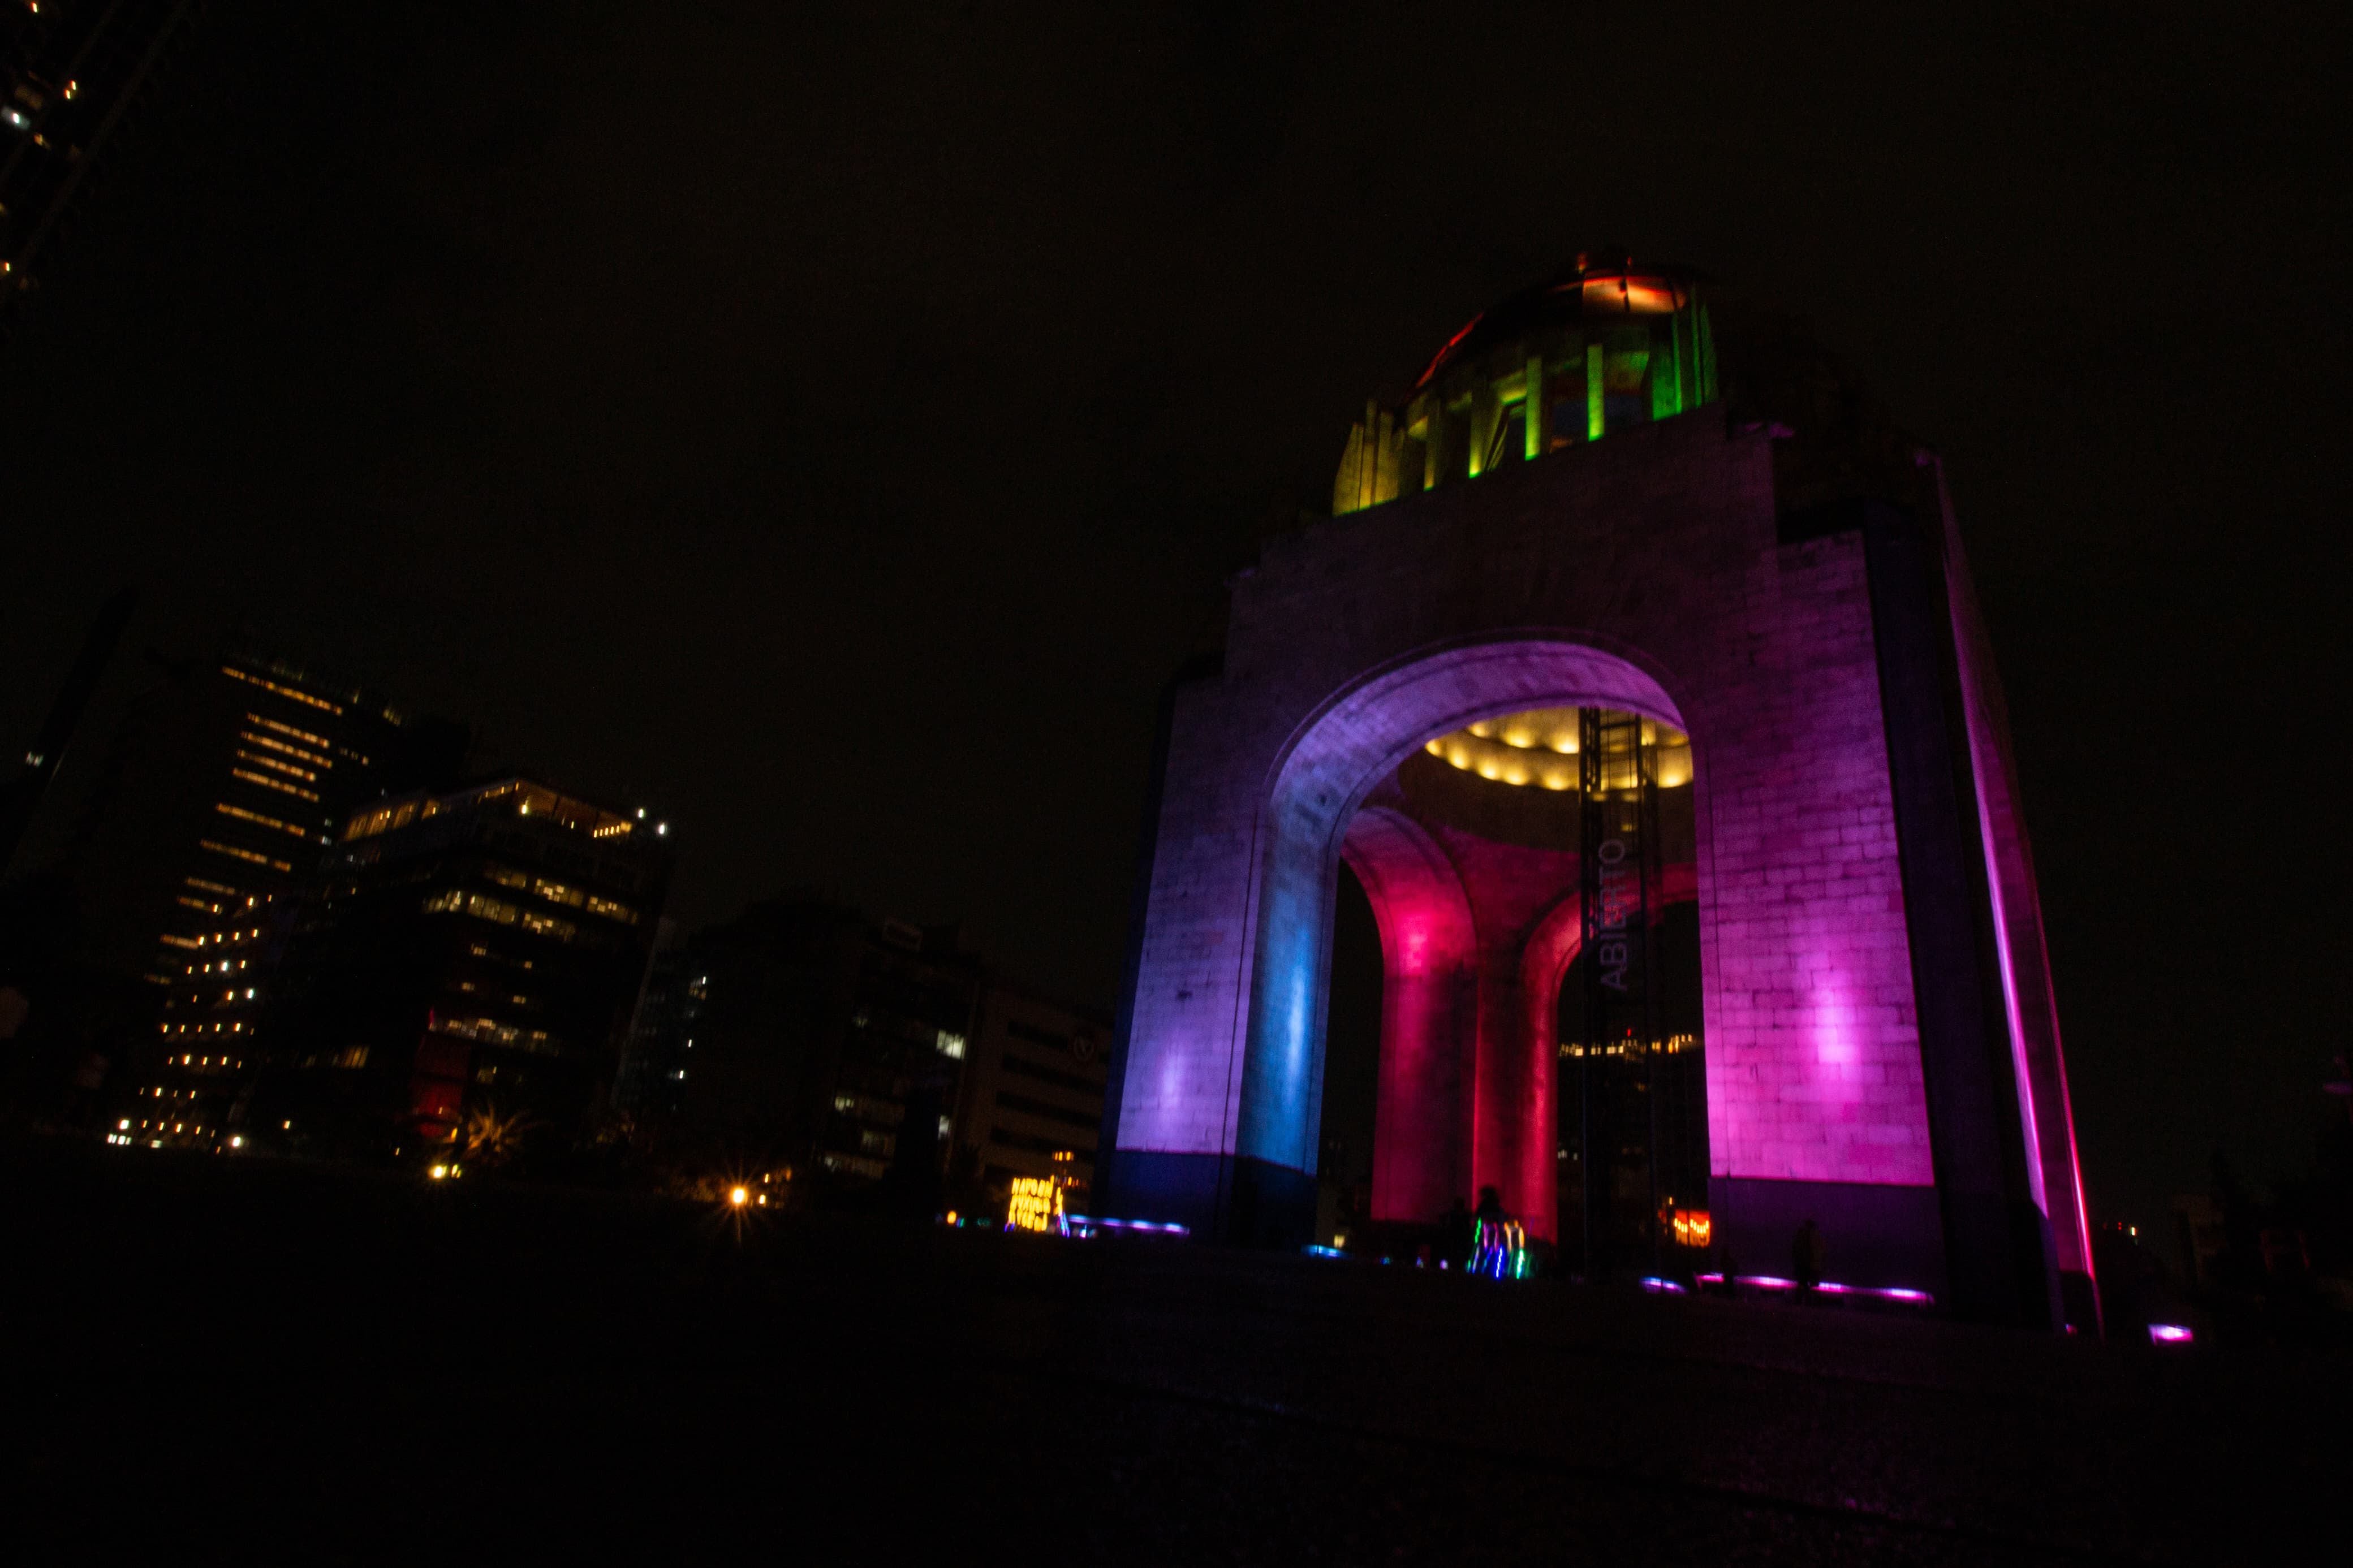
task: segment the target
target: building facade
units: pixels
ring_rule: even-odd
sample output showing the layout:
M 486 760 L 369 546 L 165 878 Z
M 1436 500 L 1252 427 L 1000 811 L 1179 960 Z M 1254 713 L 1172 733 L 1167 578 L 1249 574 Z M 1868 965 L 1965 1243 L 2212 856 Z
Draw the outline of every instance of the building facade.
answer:
M 5 331 L 16 297 L 34 287 L 103 147 L 119 132 L 193 5 L 193 0 L 29 0 L 8 7 L 0 24 L 0 331 Z
M 377 696 L 280 661 L 237 656 L 168 668 L 139 698 L 101 762 L 66 857 L 95 971 L 135 979 L 146 996 L 127 1016 L 110 1074 L 116 1136 L 145 1143 L 210 1147 L 223 1136 L 227 1115 L 256 1066 L 250 1051 L 290 897 L 312 879 L 349 811 L 381 790 L 456 770 L 466 743 L 463 731 L 438 721 L 413 722 Z
M 784 899 L 754 905 L 734 921 L 697 934 L 682 975 L 694 992 L 691 1027 L 660 1051 L 680 1076 L 673 1128 L 678 1142 L 699 1157 L 763 1173 L 792 1171 L 796 1203 L 860 1199 L 888 1185 L 914 1208 L 928 1205 L 943 1182 L 983 976 L 978 958 L 958 948 L 953 928 L 922 929 L 896 920 L 875 921 L 828 900 Z
M 292 915 L 265 1033 L 269 1070 L 234 1127 L 259 1146 L 338 1156 L 427 1158 L 452 1150 L 497 1160 L 536 1136 L 575 1136 L 610 1091 L 631 1012 L 638 995 L 674 859 L 665 824 L 567 795 L 534 779 L 510 776 L 457 790 L 412 794 L 368 804 L 344 820 L 318 890 Z
M 681 1108 L 686 1072 L 686 1053 L 696 1031 L 705 988 L 695 970 L 684 931 L 676 921 L 666 918 L 659 921 L 644 984 L 635 1009 L 614 1089 L 613 1102 L 623 1114 L 649 1123 L 674 1121 Z
M 1047 998 L 998 974 L 990 976 L 978 997 L 974 1028 L 953 1121 L 957 1159 L 982 1189 L 976 1206 L 1001 1212 L 1014 1178 L 1059 1179 L 1071 1188 L 1074 1205 L 1091 1193 L 1102 1119 L 1110 1037 L 1109 1021 Z
M 1761 1279 L 1785 1275 L 1800 1226 L 1827 1238 L 1834 1283 L 1927 1298 L 1966 1316 L 2044 1323 L 2095 1321 L 2063 1065 L 2000 695 L 1936 459 L 1892 432 L 1826 358 L 1765 318 L 1718 314 L 1688 274 L 1594 255 L 1473 320 L 1399 397 L 1372 405 L 1346 444 L 1332 520 L 1273 540 L 1235 585 L 1222 664 L 1174 688 L 1166 712 L 1152 848 L 1105 1117 L 1107 1210 L 1251 1239 L 1303 1242 L 1313 1221 L 1332 909 L 1344 862 L 1370 895 L 1385 955 L 1376 1217 L 1404 1222 L 1489 1187 L 1529 1233 L 1605 1267 L 1608 1220 L 1630 1210 L 1650 1258 L 1696 1274 L 1690 1236 Z M 1641 1118 L 1642 1157 L 1620 1194 L 1619 1129 L 1571 1144 L 1560 1104 L 1572 1087 L 1604 1098 L 1588 1066 L 1634 1060 L 1650 1107 L 1683 1092 L 1703 1103 Z M 1513 845 L 1430 790 L 1431 769 L 1563 804 L 1549 844 Z M 1700 994 L 1696 1028 L 1669 1029 L 1673 918 L 1688 921 Z M 1702 1128 L 1704 1209 L 1677 1182 Z

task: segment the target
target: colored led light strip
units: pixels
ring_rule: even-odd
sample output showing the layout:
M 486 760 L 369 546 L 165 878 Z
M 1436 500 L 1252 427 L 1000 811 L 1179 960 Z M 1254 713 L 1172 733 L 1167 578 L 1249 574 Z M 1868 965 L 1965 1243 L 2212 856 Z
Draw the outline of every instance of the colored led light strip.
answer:
M 1813 1288 L 1823 1294 L 1865 1297 L 1919 1304 L 1934 1304 L 1932 1293 L 1909 1288 L 1857 1286 L 1832 1281 L 1823 1281 Z M 1733 1282 L 1739 1286 L 1761 1289 L 1795 1291 L 1801 1289 L 1797 1281 L 1779 1277 L 1763 1276 L 1736 1276 Z M 1719 1273 L 1703 1273 L 1693 1277 L 1700 1284 L 1722 1284 L 1725 1277 Z
M 1083 1232 L 1097 1229 L 1127 1230 L 1189 1237 L 1189 1227 L 1182 1224 L 1092 1216 L 1070 1213 L 1065 1217 L 1073 1229 Z

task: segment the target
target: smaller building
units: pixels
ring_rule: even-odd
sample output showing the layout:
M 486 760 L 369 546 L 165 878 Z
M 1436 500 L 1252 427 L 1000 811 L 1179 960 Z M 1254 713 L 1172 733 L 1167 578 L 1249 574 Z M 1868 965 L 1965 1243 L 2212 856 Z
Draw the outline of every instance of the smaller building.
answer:
M 656 1121 L 676 1118 L 684 1087 L 687 1045 L 694 1036 L 704 991 L 679 921 L 667 918 L 660 920 L 645 981 L 630 1025 L 613 1093 L 615 1108 L 635 1120 Z
M 690 1163 L 776 1182 L 789 1170 L 794 1203 L 1005 1215 L 1017 1180 L 1041 1183 L 1081 1213 L 1090 1189 L 1103 1106 L 1110 1020 L 1053 1001 L 997 973 L 958 942 L 956 930 L 872 917 L 826 898 L 786 898 L 761 902 L 658 958 L 638 1012 L 620 1101 Z
M 666 824 L 570 795 L 529 777 L 507 777 L 454 792 L 413 794 L 358 809 L 343 825 L 321 890 L 294 919 L 268 1029 L 269 1079 L 241 1117 L 243 1135 L 295 1151 L 347 1156 L 414 1155 L 461 1144 L 497 1159 L 532 1132 L 575 1133 L 610 1090 L 632 1009 L 638 996 L 673 861 Z
M 786 898 L 754 904 L 734 921 L 700 932 L 687 947 L 670 1040 L 649 1034 L 637 1047 L 647 1068 L 677 1087 L 667 1126 L 687 1158 L 752 1171 L 794 1170 L 796 1202 L 860 1200 L 892 1181 L 913 1208 L 929 1205 L 941 1184 L 983 973 L 977 958 L 959 949 L 954 928 L 923 929 L 898 920 L 873 921 L 854 909 L 823 899 Z
M 982 993 L 954 1122 L 959 1164 L 976 1175 L 991 1212 L 1004 1210 L 1018 1180 L 1056 1182 L 1066 1207 L 1086 1213 L 1092 1189 L 1103 1110 L 1110 1029 L 1109 1019 L 1058 1003 L 1001 976 L 991 975 Z

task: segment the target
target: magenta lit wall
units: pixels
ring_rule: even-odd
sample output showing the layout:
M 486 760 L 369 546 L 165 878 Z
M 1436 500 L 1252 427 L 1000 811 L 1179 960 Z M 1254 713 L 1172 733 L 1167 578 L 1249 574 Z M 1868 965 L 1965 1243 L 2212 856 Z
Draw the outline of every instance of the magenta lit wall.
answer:
M 1522 887 L 1405 819 L 1358 807 L 1425 741 L 1475 721 L 1527 708 L 1585 705 L 1634 710 L 1689 732 L 1694 753 L 1697 834 L 1685 891 L 1699 904 L 1710 1140 L 1719 1212 L 1754 1207 L 1762 1236 L 1780 1224 L 1781 1204 L 1818 1202 L 1844 1218 L 1847 1252 L 1892 1283 L 1941 1288 L 1944 1250 L 1873 605 L 1862 532 L 1782 541 L 1768 441 L 1704 410 L 1275 539 L 1235 587 L 1223 669 L 1176 692 L 1111 1131 L 1110 1190 L 1133 1206 L 1214 1225 L 1295 1204 L 1314 1170 L 1335 877 L 1344 857 L 1364 880 L 1379 921 L 1387 984 L 1376 1161 L 1377 1211 L 1431 1210 L 1493 1182 L 1541 1234 L 1552 1226 L 1550 996 L 1575 943 L 1574 881 L 1552 867 Z M 2020 1100 L 2044 1213 L 2077 1188 L 2031 886 L 1999 746 L 1978 746 L 2009 969 L 2036 976 L 2008 987 L 2019 1044 Z M 1481 909 L 1508 913 L 1509 951 L 1482 947 Z M 2063 1268 L 2082 1268 L 2073 1220 L 2055 1226 Z

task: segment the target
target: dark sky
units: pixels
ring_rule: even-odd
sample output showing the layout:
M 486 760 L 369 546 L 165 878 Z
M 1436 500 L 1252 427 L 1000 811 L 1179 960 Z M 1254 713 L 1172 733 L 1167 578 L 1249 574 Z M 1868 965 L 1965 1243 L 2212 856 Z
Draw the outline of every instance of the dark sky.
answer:
M 1947 461 L 2011 698 L 2094 1205 L 2149 1222 L 2219 1143 L 2264 1175 L 2305 1156 L 2328 1054 L 2345 1046 L 2347 355 L 2346 23 L 2325 5 L 2127 4 L 1945 7 L 1891 30 L 1883 7 L 1459 5 L 385 5 L 286 4 L 216 5 L 176 54 L 0 362 L 0 733 L 29 735 L 97 603 L 126 575 L 149 589 L 132 646 L 209 649 L 243 619 L 269 644 L 479 724 L 496 757 L 670 816 L 684 841 L 675 912 L 700 922 L 784 886 L 818 885 L 912 920 L 946 920 L 1036 981 L 1108 1005 L 1115 984 L 1156 689 L 1183 655 L 1214 637 L 1222 589 L 1271 510 L 1324 500 L 1353 409 L 1401 382 L 1471 312 L 1595 243 L 1684 260 L 1804 316 Z

